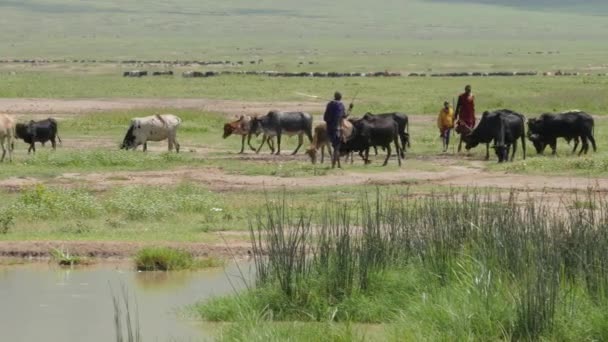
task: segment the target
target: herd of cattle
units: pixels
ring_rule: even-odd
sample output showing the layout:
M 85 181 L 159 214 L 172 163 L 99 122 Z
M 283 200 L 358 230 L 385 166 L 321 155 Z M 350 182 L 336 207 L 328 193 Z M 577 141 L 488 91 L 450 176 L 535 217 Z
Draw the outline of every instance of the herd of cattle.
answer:
M 469 132 L 461 133 L 461 143 L 464 142 L 467 150 L 475 147 L 481 143 L 486 144 L 486 160 L 489 160 L 489 149 L 492 142 L 499 162 L 508 161 L 509 151 L 513 160 L 519 139 L 521 139 L 524 160 L 526 155 L 525 142 L 526 136 L 534 145 L 537 153 L 542 154 L 548 144 L 556 154 L 556 139 L 562 137 L 569 143 L 574 140 L 573 154 L 582 140 L 582 146 L 579 154 L 588 152 L 590 141 L 595 152 L 596 146 L 594 135 L 594 121 L 591 115 L 581 111 L 570 111 L 558 114 L 546 113 L 527 121 L 528 130 L 526 135 L 526 119 L 522 114 L 506 109 L 489 112 L 484 112 L 478 126 Z M 285 134 L 290 135 L 298 135 L 298 145 L 292 154 L 296 154 L 303 143 L 303 135 L 307 135 L 312 146 L 305 152 L 310 156 L 312 162 L 316 163 L 318 151 L 321 150 L 321 162 L 323 162 L 326 148 L 331 156 L 331 147 L 326 128 L 325 123 L 317 124 L 312 130 L 312 117 L 309 113 L 272 111 L 262 117 L 241 116 L 238 120 L 225 124 L 223 138 L 233 134 L 242 136 L 242 140 L 240 153 L 244 152 L 246 139 L 250 148 L 258 153 L 266 142 L 272 153 L 275 153 L 273 138 L 277 140 L 276 154 L 280 154 L 281 135 Z M 383 165 L 387 164 L 394 146 L 399 166 L 405 155 L 406 148 L 410 147 L 410 139 L 408 119 L 406 114 L 394 112 L 379 114 L 367 113 L 360 118 L 349 118 L 343 120 L 340 130 L 341 143 L 339 156 L 350 156 L 352 161 L 352 153 L 356 151 L 366 164 L 369 163 L 369 149 L 380 147 L 388 152 Z M 251 137 L 263 133 L 262 143 L 256 148 L 251 145 Z
M 574 140 L 573 154 L 581 143 L 583 143 L 578 155 L 589 152 L 589 141 L 595 151 L 597 147 L 594 137 L 594 121 L 591 115 L 581 111 L 570 111 L 557 114 L 547 113 L 527 120 L 527 134 L 526 130 L 526 119 L 522 114 L 506 109 L 489 112 L 484 112 L 478 125 L 473 130 L 460 134 L 467 150 L 486 143 L 486 160 L 489 159 L 489 151 L 491 142 L 500 163 L 508 160 L 513 160 L 520 138 L 524 160 L 526 153 L 526 137 L 532 142 L 536 150 L 540 155 L 549 145 L 555 155 L 557 138 L 563 138 L 569 143 Z M 246 140 L 249 147 L 258 154 L 266 143 L 272 154 L 280 154 L 282 135 L 298 136 L 298 144 L 292 154 L 296 154 L 304 143 L 305 135 L 311 144 L 306 153 L 314 164 L 317 160 L 317 154 L 321 151 L 321 163 L 323 163 L 326 149 L 331 156 L 332 150 L 325 123 L 320 123 L 313 127 L 313 118 L 310 114 L 302 112 L 291 112 L 271 111 L 264 116 L 253 116 L 243 115 L 237 120 L 224 124 L 223 139 L 233 134 L 242 136 L 240 153 L 244 153 Z M 339 155 L 349 157 L 353 163 L 353 153 L 357 152 L 366 164 L 370 163 L 369 156 L 370 149 L 380 147 L 387 152 L 383 165 L 387 164 L 394 148 L 399 166 L 405 155 L 406 149 L 410 147 L 410 138 L 408 116 L 402 113 L 394 112 L 379 114 L 367 113 L 360 118 L 348 118 L 343 120 L 340 129 L 341 141 Z M 55 150 L 57 139 L 60 143 L 57 121 L 51 118 L 39 121 L 30 121 L 26 123 L 16 123 L 13 117 L 5 114 L 0 114 L 0 144 L 2 148 L 2 156 L 0 161 L 4 161 L 7 150 L 11 161 L 15 138 L 21 139 L 29 144 L 28 153 L 35 152 L 35 143 L 40 142 L 43 146 L 49 140 Z M 167 140 L 169 151 L 175 149 L 178 153 L 181 147 L 176 138 L 178 128 L 183 121 L 172 113 L 138 118 L 133 118 L 121 145 L 122 149 L 135 149 L 141 145 L 147 151 L 147 142 Z M 251 143 L 251 137 L 262 135 L 262 143 L 256 148 Z

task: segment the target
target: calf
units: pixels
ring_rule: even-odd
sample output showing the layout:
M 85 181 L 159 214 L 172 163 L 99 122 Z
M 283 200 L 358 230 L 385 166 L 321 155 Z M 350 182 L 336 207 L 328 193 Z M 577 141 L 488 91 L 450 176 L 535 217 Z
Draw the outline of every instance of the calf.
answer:
M 28 153 L 36 152 L 35 145 L 36 142 L 40 142 L 43 146 L 47 141 L 51 141 L 52 148 L 56 150 L 56 138 L 61 144 L 61 140 L 58 134 L 58 126 L 57 121 L 51 118 L 39 121 L 34 121 L 32 120 L 26 124 L 17 123 L 15 129 L 16 137 L 29 144 Z
M 330 156 L 332 155 L 331 142 L 327 133 L 326 123 L 320 123 L 315 126 L 313 138 L 311 146 L 305 153 L 310 157 L 313 164 L 316 164 L 316 159 L 318 150 L 321 149 L 321 163 L 325 162 L 324 161 L 325 151 L 326 147 Z
M 568 143 L 573 139 L 575 142 L 572 153 L 575 153 L 579 143 L 579 137 L 582 141 L 582 146 L 579 155 L 583 153 L 587 153 L 589 148 L 588 141 L 590 141 L 595 152 L 597 148 L 594 137 L 594 120 L 592 116 L 582 111 L 570 111 L 557 114 L 546 113 L 541 115 L 537 118 L 532 118 L 528 120 L 528 137 L 533 143 L 538 154 L 542 154 L 548 144 L 552 149 L 552 154 L 556 154 L 556 142 L 557 138 L 564 138 Z
M 400 147 L 398 139 L 399 135 L 399 128 L 397 123 L 391 118 L 380 118 L 378 117 L 373 120 L 369 120 L 364 118 L 357 120 L 352 120 L 353 126 L 353 132 L 351 136 L 347 138 L 345 142 L 340 145 L 340 153 L 347 153 L 353 151 L 359 151 L 360 156 L 365 151 L 364 162 L 369 164 L 369 148 L 376 146 L 382 147 L 387 150 L 387 155 L 382 166 L 387 166 L 388 161 L 392 154 L 391 143 L 393 143 L 395 147 L 399 166 L 401 166 L 401 158 Z
M 134 149 L 143 144 L 143 152 L 147 151 L 147 141 L 161 141 L 167 139 L 169 151 L 172 151 L 174 146 L 179 154 L 180 146 L 176 139 L 176 132 L 182 121 L 179 117 L 171 114 L 163 114 L 137 118 L 133 118 L 123 141 L 121 145 L 121 149 Z
M 517 139 L 521 137 L 523 154 L 523 159 L 525 159 L 526 152 L 525 145 L 525 116 L 507 109 L 504 109 L 493 112 L 484 112 L 478 126 L 468 135 L 463 136 L 463 141 L 466 143 L 465 148 L 468 150 L 475 147 L 480 143 L 486 143 L 486 160 L 489 160 L 489 143 L 494 141 L 494 148 L 498 158 L 499 162 L 508 161 L 508 152 L 512 144 L 513 148 L 511 159 L 512 162 L 517 148 Z
M 4 114 L 0 114 L 0 145 L 2 148 L 3 153 L 0 159 L 0 163 L 4 161 L 8 147 L 9 161 L 12 161 L 12 154 L 14 146 L 13 140 L 15 136 L 15 122 L 12 116 Z
M 279 155 L 281 150 L 281 140 L 283 133 L 289 136 L 298 135 L 298 147 L 293 151 L 292 155 L 295 155 L 303 144 L 303 134 L 307 136 L 311 143 L 313 139 L 312 134 L 312 115 L 302 112 L 289 112 L 271 111 L 264 116 L 253 118 L 252 123 L 251 132 L 257 135 L 263 133 L 262 143 L 256 151 L 258 154 L 265 142 L 273 137 L 277 136 L 277 150 L 276 154 Z
M 406 147 L 410 147 L 409 132 L 409 120 L 406 114 L 397 112 L 377 114 L 373 114 L 368 112 L 362 117 L 365 119 L 370 120 L 375 117 L 386 118 L 392 118 L 398 125 L 398 131 L 401 142 L 401 157 L 405 158 Z
M 224 130 L 223 137 L 224 139 L 233 134 L 242 136 L 242 144 L 241 149 L 239 153 L 244 153 L 245 141 L 247 137 L 247 145 L 254 151 L 256 150 L 251 144 L 251 128 L 252 118 L 247 115 L 242 115 L 238 120 L 227 123 L 224 126 Z M 271 150 L 275 150 L 272 147 Z

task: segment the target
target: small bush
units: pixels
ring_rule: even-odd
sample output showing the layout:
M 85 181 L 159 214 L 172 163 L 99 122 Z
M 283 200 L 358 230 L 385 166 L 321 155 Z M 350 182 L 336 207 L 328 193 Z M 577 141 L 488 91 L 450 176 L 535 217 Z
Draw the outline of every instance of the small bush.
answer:
M 70 252 L 66 250 L 54 248 L 50 252 L 52 260 L 56 261 L 59 265 L 64 266 L 72 266 L 82 264 L 84 264 L 86 260 L 77 255 L 70 254 Z
M 181 250 L 165 247 L 145 247 L 138 251 L 135 257 L 135 262 L 137 270 L 144 271 L 168 271 L 190 269 L 195 265 L 194 259 L 191 253 Z
M 14 216 L 13 214 L 9 212 L 5 212 L 5 213 L 0 214 L 0 234 L 7 234 L 14 225 L 15 224 L 14 220 Z

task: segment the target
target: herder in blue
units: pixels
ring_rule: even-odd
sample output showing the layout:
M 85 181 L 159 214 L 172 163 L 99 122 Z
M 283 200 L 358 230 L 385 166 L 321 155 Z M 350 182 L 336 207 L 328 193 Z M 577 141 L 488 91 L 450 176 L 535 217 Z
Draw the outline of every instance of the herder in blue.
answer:
M 332 160 L 332 168 L 334 168 L 337 161 L 339 168 L 340 166 L 339 160 L 341 139 L 340 134 L 340 127 L 342 120 L 348 116 L 353 107 L 352 103 L 350 104 L 348 113 L 346 113 L 344 105 L 341 101 L 342 97 L 341 93 L 336 91 L 334 95 L 334 100 L 328 103 L 324 115 L 324 121 L 326 122 L 327 132 L 329 138 L 332 144 L 333 149 Z

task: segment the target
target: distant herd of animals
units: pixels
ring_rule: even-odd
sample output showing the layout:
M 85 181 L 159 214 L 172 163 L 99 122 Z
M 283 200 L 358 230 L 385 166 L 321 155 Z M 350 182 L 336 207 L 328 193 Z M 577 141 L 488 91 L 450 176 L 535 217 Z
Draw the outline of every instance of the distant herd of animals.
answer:
M 590 142 L 595 152 L 597 148 L 594 136 L 594 120 L 592 116 L 582 111 L 574 110 L 561 113 L 545 113 L 536 118 L 528 118 L 526 134 L 526 119 L 522 114 L 506 109 L 484 112 L 478 125 L 472 131 L 461 134 L 461 139 L 465 144 L 465 149 L 469 150 L 480 144 L 486 144 L 486 161 L 488 157 L 491 143 L 499 162 L 508 161 L 511 152 L 510 160 L 513 160 L 519 139 L 521 139 L 524 160 L 526 137 L 532 142 L 539 155 L 549 146 L 555 155 L 557 138 L 563 138 L 569 143 L 574 140 L 573 154 L 581 143 L 580 154 L 588 152 Z M 272 153 L 280 155 L 282 136 L 298 136 L 298 144 L 292 154 L 296 154 L 304 143 L 305 135 L 311 144 L 306 153 L 313 163 L 317 163 L 317 153 L 321 152 L 321 163 L 323 163 L 326 148 L 330 156 L 332 149 L 324 122 L 318 124 L 313 127 L 313 119 L 310 114 L 303 112 L 283 112 L 273 110 L 262 116 L 252 116 L 244 115 L 237 119 L 224 125 L 223 138 L 238 134 L 242 138 L 240 153 L 244 153 L 246 143 L 258 154 L 266 143 Z M 353 162 L 353 153 L 357 152 L 366 165 L 370 163 L 369 156 L 370 148 L 380 147 L 386 151 L 385 166 L 392 155 L 393 146 L 399 166 L 405 155 L 406 149 L 410 147 L 410 134 L 407 114 L 394 112 L 379 114 L 367 113 L 360 118 L 349 117 L 343 120 L 340 130 L 341 143 L 339 147 L 340 156 L 348 158 Z M 128 150 L 143 146 L 143 150 L 147 151 L 147 142 L 168 140 L 168 150 L 179 152 L 180 146 L 176 138 L 178 129 L 182 122 L 180 118 L 171 114 L 161 114 L 132 119 L 120 148 Z M 57 121 L 53 118 L 37 121 L 32 120 L 25 123 L 17 123 L 12 116 L 0 113 L 0 144 L 2 148 L 2 156 L 0 161 L 4 161 L 7 150 L 11 161 L 15 138 L 20 139 L 29 144 L 28 153 L 36 152 L 35 143 L 39 142 L 43 145 L 50 140 L 54 150 L 59 139 Z M 262 135 L 262 140 L 258 148 L 251 145 L 251 137 Z

